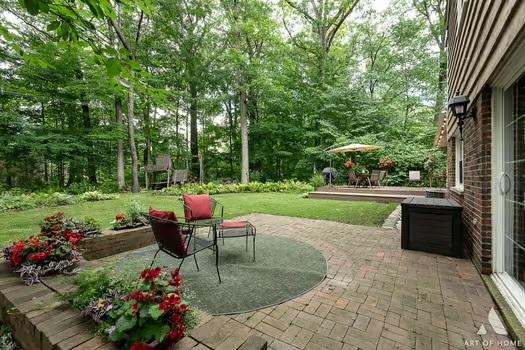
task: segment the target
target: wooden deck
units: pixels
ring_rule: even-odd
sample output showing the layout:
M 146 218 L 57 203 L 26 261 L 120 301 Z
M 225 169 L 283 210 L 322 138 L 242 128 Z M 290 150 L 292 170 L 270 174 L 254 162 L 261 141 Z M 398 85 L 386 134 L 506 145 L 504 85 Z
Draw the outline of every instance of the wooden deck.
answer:
M 353 201 L 366 201 L 389 202 L 399 203 L 409 197 L 425 197 L 427 191 L 444 191 L 444 189 L 435 188 L 403 187 L 392 187 L 388 186 L 371 188 L 359 187 L 358 188 L 346 186 L 324 186 L 309 194 L 309 198 L 318 199 L 346 200 Z

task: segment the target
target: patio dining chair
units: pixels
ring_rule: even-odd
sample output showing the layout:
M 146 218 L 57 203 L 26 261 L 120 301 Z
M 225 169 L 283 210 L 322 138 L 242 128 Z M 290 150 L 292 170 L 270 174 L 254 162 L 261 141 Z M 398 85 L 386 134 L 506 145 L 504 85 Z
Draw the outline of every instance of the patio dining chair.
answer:
M 193 195 L 183 194 L 182 198 L 184 209 L 185 221 L 188 222 L 200 224 L 219 223 L 223 221 L 224 207 L 219 202 L 214 199 L 208 194 Z
M 387 171 L 385 170 L 381 170 L 379 176 L 379 178 L 378 183 L 381 188 L 382 184 L 383 181 L 386 177 Z
M 371 174 L 368 180 L 370 188 L 371 187 L 376 186 L 380 186 L 380 170 L 372 170 Z
M 359 182 L 359 178 L 356 175 L 354 171 L 349 171 L 348 178 L 348 185 L 350 186 L 355 185 L 353 186 L 357 187 Z
M 222 283 L 218 265 L 218 250 L 216 233 L 212 240 L 205 239 L 196 236 L 196 231 L 197 225 L 188 223 L 183 223 L 176 221 L 163 219 L 156 216 L 150 215 L 149 219 L 151 224 L 152 229 L 158 248 L 150 265 L 151 268 L 159 252 L 161 251 L 181 261 L 178 267 L 179 270 L 187 257 L 193 256 L 198 271 L 200 269 L 197 261 L 196 254 L 207 249 L 210 249 L 215 252 L 215 262 L 219 283 Z

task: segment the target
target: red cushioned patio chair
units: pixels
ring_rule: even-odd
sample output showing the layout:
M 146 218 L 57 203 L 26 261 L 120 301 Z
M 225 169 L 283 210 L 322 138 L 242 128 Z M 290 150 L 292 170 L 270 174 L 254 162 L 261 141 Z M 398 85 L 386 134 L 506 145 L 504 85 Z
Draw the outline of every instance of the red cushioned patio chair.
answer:
M 212 230 L 216 229 L 216 225 L 220 224 L 223 220 L 224 208 L 220 203 L 215 200 L 208 194 L 193 195 L 183 194 L 181 199 L 182 199 L 184 208 L 185 222 L 190 223 L 194 223 L 200 226 L 209 226 L 208 237 Z
M 179 270 L 186 257 L 193 256 L 198 271 L 199 269 L 196 254 L 201 251 L 211 248 L 215 253 L 217 275 L 218 273 L 219 283 L 221 283 L 221 278 L 218 265 L 218 259 L 219 255 L 216 234 L 214 234 L 213 240 L 205 239 L 196 236 L 196 231 L 197 225 L 192 223 L 182 223 L 177 221 L 164 219 L 157 216 L 150 215 L 149 219 L 158 248 L 149 267 L 151 268 L 160 250 L 176 259 L 180 259 Z

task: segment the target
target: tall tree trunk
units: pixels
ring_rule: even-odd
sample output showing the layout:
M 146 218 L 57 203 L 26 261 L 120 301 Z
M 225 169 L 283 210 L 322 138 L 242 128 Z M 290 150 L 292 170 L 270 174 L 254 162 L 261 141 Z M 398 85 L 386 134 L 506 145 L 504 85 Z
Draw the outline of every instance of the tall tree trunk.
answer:
M 89 182 L 95 184 L 97 183 L 96 170 L 96 154 L 94 150 L 94 146 L 90 139 L 87 140 L 87 145 L 90 150 L 87 155 L 87 159 L 88 165 L 87 170 Z M 90 114 L 89 103 L 86 99 L 83 98 L 81 104 L 83 120 L 83 125 L 87 135 L 91 130 L 92 126 Z
M 248 129 L 247 106 L 247 94 L 242 88 L 239 95 L 240 101 L 240 118 L 241 140 L 241 183 L 249 183 L 249 150 Z
M 119 133 L 119 137 L 117 143 L 117 179 L 118 187 L 119 191 L 126 191 L 125 170 L 124 147 L 121 135 L 122 130 L 123 132 L 123 124 L 122 101 L 120 96 L 115 96 L 115 105 L 116 123 Z
M 135 100 L 134 91 L 132 87 L 130 87 L 128 93 L 128 136 L 130 151 L 132 167 L 132 193 L 140 192 L 140 186 L 138 174 L 139 169 L 137 151 L 135 142 L 134 129 L 134 108 Z
M 144 166 L 150 164 L 152 157 L 152 153 L 151 130 L 151 126 L 150 113 L 151 105 L 149 101 L 145 104 L 144 111 L 143 110 L 144 124 L 145 143 L 144 158 Z
M 45 155 L 44 156 L 44 180 L 45 184 L 48 184 L 49 182 L 49 176 L 48 161 Z M 45 113 L 44 104 L 45 103 L 41 102 L 41 115 L 42 129 L 45 129 Z
M 231 98 L 229 98 L 227 103 L 225 103 L 226 110 L 228 115 L 229 129 L 229 158 L 230 172 L 230 176 L 234 176 L 233 154 L 233 139 L 234 125 L 234 121 L 232 107 Z
M 197 125 L 198 121 L 197 110 L 197 90 L 194 82 L 190 82 L 190 87 L 189 85 L 190 93 L 190 142 L 191 164 L 191 171 L 194 177 L 199 177 L 200 169 L 198 153 L 198 134 Z

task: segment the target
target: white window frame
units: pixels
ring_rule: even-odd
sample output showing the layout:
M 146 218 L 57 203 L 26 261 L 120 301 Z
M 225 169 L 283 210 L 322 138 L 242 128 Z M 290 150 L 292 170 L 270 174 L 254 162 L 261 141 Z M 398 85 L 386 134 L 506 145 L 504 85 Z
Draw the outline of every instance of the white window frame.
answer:
M 465 175 L 464 168 L 464 143 L 459 133 L 455 137 L 455 189 L 462 192 L 464 191 L 464 181 Z
M 515 314 L 521 325 L 525 327 L 525 293 L 521 287 L 505 270 L 505 255 L 504 232 L 506 220 L 504 207 L 505 203 L 504 196 L 501 191 L 502 176 L 505 172 L 504 155 L 505 148 L 504 125 L 504 117 L 506 112 L 505 93 L 516 81 L 519 77 L 525 74 L 525 63 L 522 59 L 525 55 L 525 42 L 522 42 L 509 59 L 502 70 L 498 72 L 492 83 L 492 118 L 491 171 L 492 179 L 491 183 L 492 229 L 492 266 L 493 272 L 491 276 L 497 287 Z

